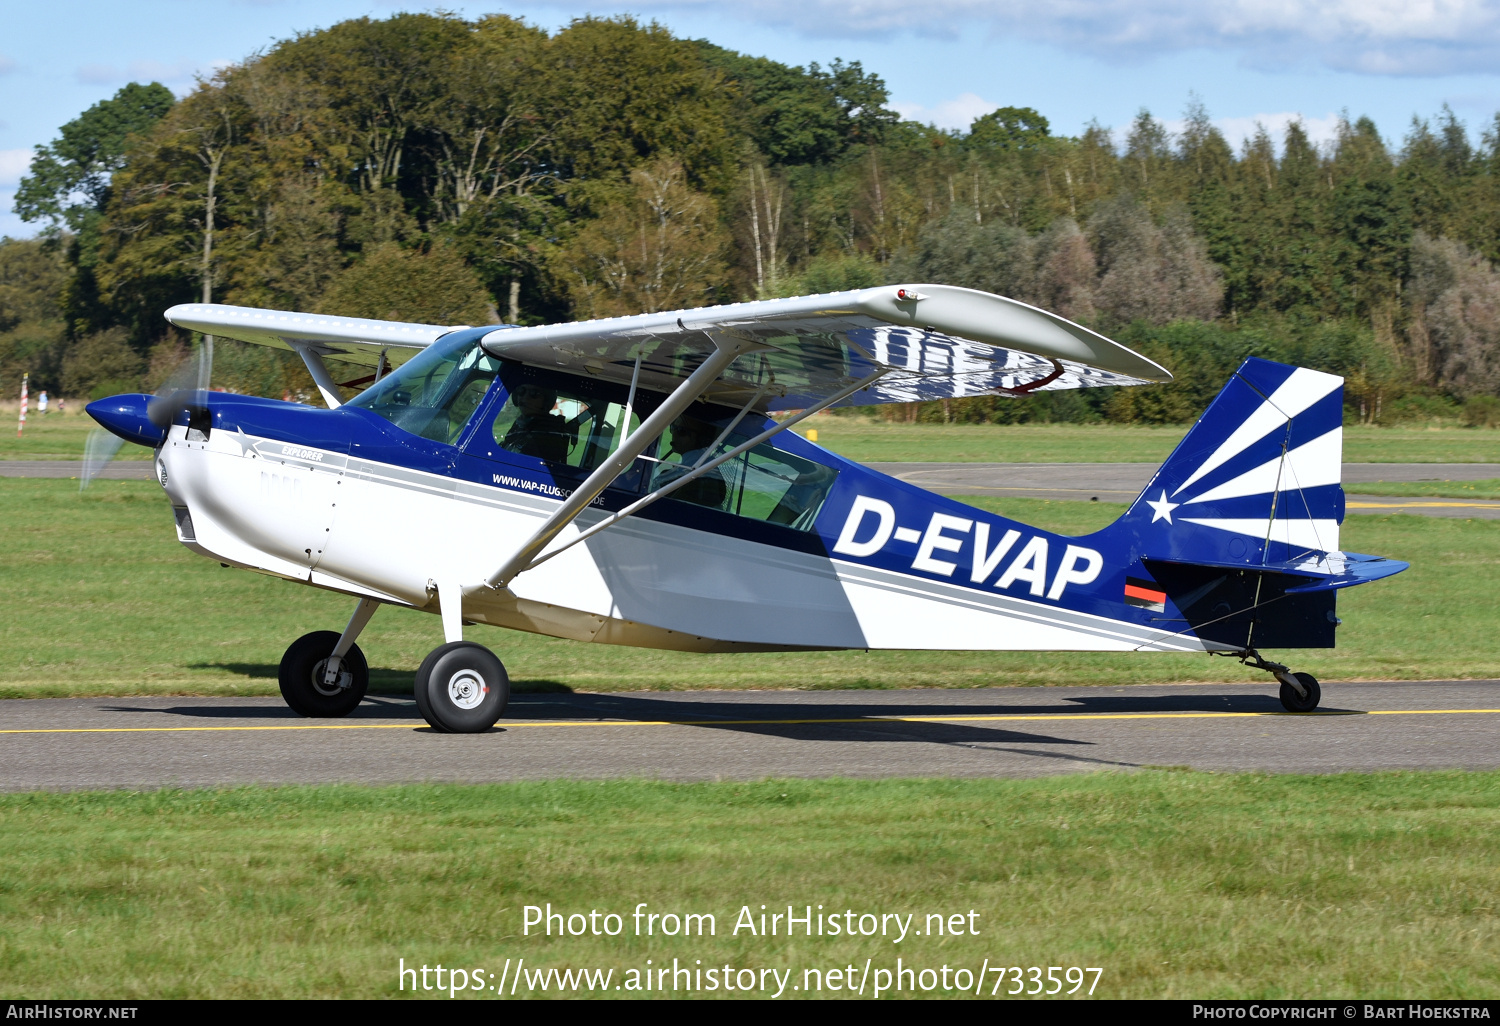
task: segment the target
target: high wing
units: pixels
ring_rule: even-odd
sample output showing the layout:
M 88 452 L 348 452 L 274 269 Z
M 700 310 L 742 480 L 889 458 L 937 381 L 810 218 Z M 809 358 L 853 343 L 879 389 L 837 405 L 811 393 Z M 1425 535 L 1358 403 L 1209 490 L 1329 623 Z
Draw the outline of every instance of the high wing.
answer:
M 469 326 L 445 326 L 332 316 L 212 304 L 181 304 L 167 310 L 165 316 L 174 325 L 203 333 L 296 352 L 303 360 L 329 408 L 336 408 L 343 402 L 338 385 L 322 360 L 330 356 L 344 362 L 374 369 L 374 374 L 364 381 L 373 381 L 449 332 Z
M 498 328 L 485 336 L 484 347 L 495 355 L 623 382 L 631 381 L 639 356 L 641 385 L 670 391 L 712 350 L 714 335 L 755 342 L 756 351 L 741 356 L 706 393 L 716 401 L 740 405 L 765 392 L 753 405 L 763 411 L 801 409 L 878 371 L 888 371 L 879 381 L 834 404 L 845 406 L 1114 385 L 1132 385 L 1171 380 L 1171 374 L 1152 361 L 1088 329 L 1031 306 L 988 293 L 942 285 L 906 285 L 546 326 Z
M 443 335 L 468 325 L 446 326 L 280 311 L 218 304 L 180 304 L 165 311 L 166 320 L 179 327 L 208 334 L 301 353 L 307 350 L 354 365 L 376 368 L 384 352 L 387 366 L 397 366 Z
M 706 399 L 768 411 L 804 409 L 884 370 L 878 380 L 832 405 L 859 405 L 1168 381 L 1172 375 L 1154 362 L 1086 328 L 1026 304 L 986 293 L 943 285 L 907 285 L 533 327 L 497 327 L 484 336 L 483 347 L 496 356 L 663 391 L 674 391 L 724 340 L 749 346 L 703 393 Z M 174 307 L 166 314 L 173 324 L 209 333 L 374 366 L 383 351 L 396 362 L 454 328 L 195 304 Z

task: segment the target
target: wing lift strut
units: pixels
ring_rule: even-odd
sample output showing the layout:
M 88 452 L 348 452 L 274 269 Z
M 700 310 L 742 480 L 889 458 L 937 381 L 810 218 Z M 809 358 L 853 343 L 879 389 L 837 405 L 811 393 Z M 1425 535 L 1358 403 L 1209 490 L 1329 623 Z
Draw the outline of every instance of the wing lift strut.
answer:
M 482 583 L 486 589 L 504 592 L 515 577 L 610 527 L 804 420 L 870 385 L 895 368 L 882 367 L 711 460 L 706 457 L 718 449 L 769 388 L 769 379 L 751 398 L 690 470 L 584 531 L 552 551 L 543 551 L 661 436 L 667 427 L 708 391 L 726 369 L 743 354 L 770 348 L 757 338 L 718 331 L 704 331 L 715 349 L 633 433 L 629 427 L 644 352 L 637 353 L 619 447 L 553 512 L 518 551 Z M 467 589 L 452 578 L 428 582 L 437 593 L 445 638 L 449 643 L 463 639 L 462 600 Z M 320 674 L 326 686 L 336 681 L 342 660 L 380 603 L 362 598 Z M 330 409 L 342 405 L 337 386 L 316 347 L 286 340 L 302 359 Z M 386 366 L 383 351 L 374 377 L 378 380 Z
M 305 343 L 287 341 L 302 359 L 329 409 L 335 409 L 342 405 L 339 388 L 323 361 L 322 354 L 314 347 Z M 377 378 L 385 364 L 385 354 L 383 350 L 380 357 L 380 366 L 377 370 Z
M 834 393 L 719 456 L 697 464 L 687 472 L 581 532 L 565 544 L 543 554 L 548 545 L 587 508 L 621 474 L 625 472 L 681 413 L 700 398 L 738 356 L 765 346 L 757 340 L 743 340 L 714 333 L 715 351 L 581 484 L 512 557 L 485 580 L 486 587 L 502 591 L 519 575 L 602 531 L 820 411 L 869 386 L 891 369 L 884 367 Z M 762 387 L 707 451 L 714 452 L 764 392 Z M 443 603 L 446 621 L 448 603 Z

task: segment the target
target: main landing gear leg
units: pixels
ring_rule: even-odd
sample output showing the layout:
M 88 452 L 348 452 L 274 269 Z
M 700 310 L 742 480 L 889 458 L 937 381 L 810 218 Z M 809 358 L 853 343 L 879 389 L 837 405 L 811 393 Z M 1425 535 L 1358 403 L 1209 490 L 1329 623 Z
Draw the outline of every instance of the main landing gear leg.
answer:
M 1241 654 L 1241 662 L 1272 673 L 1281 683 L 1279 697 L 1284 708 L 1290 712 L 1310 712 L 1316 709 L 1321 699 L 1321 691 L 1318 680 L 1310 674 L 1303 672 L 1294 673 L 1285 665 L 1264 659 L 1259 653 L 1251 648 Z
M 414 684 L 414 696 L 420 712 L 434 730 L 446 733 L 478 733 L 489 730 L 504 712 L 509 696 L 508 676 L 500 660 L 486 647 L 462 639 L 461 591 L 455 584 L 439 583 L 437 587 L 446 643 L 431 652 L 419 667 Z
M 347 715 L 357 707 L 367 691 L 369 680 L 368 665 L 362 652 L 354 642 L 380 604 L 376 599 L 361 599 L 342 635 L 329 631 L 312 632 L 298 639 L 287 650 L 280 664 L 279 675 L 280 689 L 288 706 L 302 715 L 312 717 L 335 717 Z

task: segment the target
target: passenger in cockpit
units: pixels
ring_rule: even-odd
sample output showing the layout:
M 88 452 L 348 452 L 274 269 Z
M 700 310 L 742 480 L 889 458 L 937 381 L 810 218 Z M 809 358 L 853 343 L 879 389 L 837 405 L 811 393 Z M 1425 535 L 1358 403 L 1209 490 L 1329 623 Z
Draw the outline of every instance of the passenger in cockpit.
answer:
M 670 441 L 654 486 L 661 487 L 686 474 L 701 461 L 706 462 L 705 456 L 712 457 L 707 451 L 718 436 L 720 430 L 712 424 L 685 413 L 673 422 Z M 726 483 L 720 471 L 716 468 L 675 490 L 670 497 L 699 505 L 722 509 L 727 493 Z

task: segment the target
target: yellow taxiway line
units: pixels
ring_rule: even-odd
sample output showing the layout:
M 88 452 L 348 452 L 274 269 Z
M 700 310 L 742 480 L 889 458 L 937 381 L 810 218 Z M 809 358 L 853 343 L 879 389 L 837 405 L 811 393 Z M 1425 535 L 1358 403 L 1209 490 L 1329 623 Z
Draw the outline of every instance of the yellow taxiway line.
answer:
M 526 727 L 628 727 L 685 725 L 702 726 L 753 726 L 843 724 L 1133 720 L 1244 718 L 1277 716 L 1334 717 L 1369 715 L 1453 715 L 1500 714 L 1500 709 L 1459 709 L 1407 710 L 1332 710 L 1308 713 L 1273 712 L 1103 713 L 1013 714 L 930 716 L 874 716 L 837 718 L 711 720 L 603 720 L 501 721 L 499 725 L 507 728 Z M 350 723 L 217 726 L 62 728 L 0 728 L 0 734 L 60 734 L 284 731 L 307 730 L 417 729 L 423 725 L 410 721 L 397 723 Z
M 1346 508 L 1382 509 L 1417 508 L 1461 508 L 1484 509 L 1500 509 L 1500 503 L 1480 500 L 1467 500 L 1455 502 L 1430 501 L 1390 502 L 1382 503 L 1353 501 L 1346 499 Z

